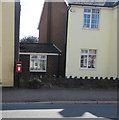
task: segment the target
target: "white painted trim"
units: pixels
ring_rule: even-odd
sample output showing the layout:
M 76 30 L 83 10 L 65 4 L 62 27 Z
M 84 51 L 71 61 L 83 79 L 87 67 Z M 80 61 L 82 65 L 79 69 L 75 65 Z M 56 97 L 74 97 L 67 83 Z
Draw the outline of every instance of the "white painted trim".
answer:
M 99 9 L 97 8 L 102 9 L 112 9 L 117 7 L 118 6 L 114 7 L 110 8 L 111 7 L 104 7 L 92 6 L 88 6 L 82 5 L 84 6 L 75 5 L 71 5 L 71 7 L 74 7 L 85 8 L 83 7 L 92 9 L 95 8 Z
M 30 54 L 37 55 L 61 55 L 57 53 L 29 53 L 21 52 L 18 54 L 23 55 L 32 55 Z
M 46 72 L 46 70 L 30 70 L 30 72 Z
M 64 0 L 65 4 L 66 2 L 67 8 L 69 5 L 67 0 Z
M 31 65 L 29 65 L 29 70 L 31 72 L 47 72 L 47 55 L 42 55 L 46 57 L 44 59 L 46 63 L 45 64 L 45 70 L 31 70 L 30 67 L 31 69 Z M 30 57 L 30 63 L 31 61 L 32 58 L 31 58 L 33 54 L 31 54 Z M 36 60 L 38 63 L 39 60 L 37 57 L 38 60 Z M 36 54 L 39 56 L 41 55 Z
M 79 66 L 80 64 L 80 69 L 83 70 L 96 70 L 97 67 L 96 66 L 94 67 L 96 68 L 88 68 L 89 55 L 94 55 L 96 56 L 95 66 L 96 65 L 97 64 L 97 54 L 98 49 L 89 49 L 86 48 L 85 50 L 88 50 L 88 53 L 86 54 L 83 53 L 82 55 L 81 50 L 83 50 L 85 49 L 82 49 L 81 47 L 80 52 L 80 62 Z M 87 67 L 85 68 L 81 67 L 81 56 L 83 55 L 87 55 Z M 89 51 L 90 50 L 96 50 L 96 54 L 89 54 Z
M 82 28 L 84 29 L 88 29 L 91 30 L 91 29 L 95 30 L 99 30 L 100 28 L 100 15 L 101 9 L 97 8 L 88 8 L 89 7 L 85 8 L 84 6 L 83 14 L 83 24 Z M 92 15 L 95 13 L 92 13 L 92 11 L 94 9 L 98 9 L 99 11 L 99 15 L 98 24 L 98 28 L 91 28 L 92 22 Z M 90 24 L 89 25 L 91 26 L 87 27 L 84 27 L 84 14 L 89 14 L 90 16 Z M 90 13 L 86 12 L 84 12 L 85 9 L 90 9 L 91 11 Z
M 61 52 L 62 52 L 54 43 L 53 46 Z

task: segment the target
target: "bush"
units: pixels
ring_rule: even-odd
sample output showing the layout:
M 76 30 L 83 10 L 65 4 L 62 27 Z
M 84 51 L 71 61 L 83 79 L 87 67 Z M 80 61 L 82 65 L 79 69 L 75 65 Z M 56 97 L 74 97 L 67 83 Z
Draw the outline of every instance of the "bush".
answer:
M 30 80 L 28 82 L 28 88 L 40 88 L 42 84 L 42 80 L 38 78 L 34 77 L 35 78 L 30 78 Z
M 26 88 L 30 88 L 34 89 L 39 88 L 42 86 L 42 80 L 37 77 L 31 77 L 30 79 L 26 79 L 22 78 L 20 80 L 20 87 Z

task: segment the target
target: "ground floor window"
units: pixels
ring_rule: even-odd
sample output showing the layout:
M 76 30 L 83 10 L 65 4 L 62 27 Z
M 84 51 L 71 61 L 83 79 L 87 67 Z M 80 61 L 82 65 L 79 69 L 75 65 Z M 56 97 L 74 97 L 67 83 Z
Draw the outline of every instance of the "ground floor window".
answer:
M 85 69 L 95 69 L 96 65 L 96 58 L 97 50 L 93 49 L 81 49 L 81 57 L 80 64 L 80 68 Z
M 30 55 L 30 72 L 46 72 L 47 56 L 45 55 Z

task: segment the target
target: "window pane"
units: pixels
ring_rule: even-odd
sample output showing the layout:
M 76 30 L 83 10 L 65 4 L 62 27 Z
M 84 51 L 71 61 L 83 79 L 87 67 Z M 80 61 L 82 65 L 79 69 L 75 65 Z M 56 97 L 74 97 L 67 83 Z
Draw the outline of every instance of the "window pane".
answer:
M 82 52 L 80 53 L 88 53 L 88 50 L 84 49 L 80 51 Z
M 88 62 L 88 68 L 95 68 L 96 55 L 89 55 Z
M 98 28 L 99 22 L 99 15 L 95 14 L 92 14 L 92 15 L 91 28 Z
M 98 9 L 84 9 L 84 23 L 83 27 L 86 28 L 95 28 L 95 29 L 99 27 L 99 14 L 100 10 Z
M 84 12 L 91 12 L 91 9 L 84 9 Z
M 34 60 L 31 60 L 30 63 L 30 70 L 33 70 L 34 68 Z
M 31 59 L 32 58 L 37 58 L 37 55 L 32 55 Z
M 92 13 L 99 13 L 100 10 L 98 9 L 92 9 Z
M 83 68 L 92 68 L 92 69 L 96 67 L 96 56 L 97 50 L 93 49 L 81 49 L 81 56 L 80 67 Z
M 40 60 L 41 58 L 45 58 L 45 56 L 43 55 L 39 55 Z
M 89 52 L 89 54 L 96 54 L 96 50 L 90 49 Z
M 46 55 L 40 55 L 39 58 L 41 60 L 45 60 L 46 59 Z
M 90 28 L 90 24 L 84 24 L 84 26 L 82 27 L 86 28 Z
M 40 69 L 43 70 L 45 70 L 45 64 L 46 66 L 45 61 L 46 60 L 40 60 L 40 64 L 38 65 L 40 65 Z
M 82 55 L 81 58 L 81 63 L 80 67 L 82 68 L 86 68 L 87 66 L 87 55 Z
M 45 55 L 33 55 L 29 58 L 31 58 L 30 61 L 30 70 L 33 71 L 38 72 L 36 71 L 41 72 L 47 71 L 46 70 L 46 60 L 47 60 Z
M 90 26 L 90 14 L 84 14 L 84 26 L 83 27 L 89 28 Z

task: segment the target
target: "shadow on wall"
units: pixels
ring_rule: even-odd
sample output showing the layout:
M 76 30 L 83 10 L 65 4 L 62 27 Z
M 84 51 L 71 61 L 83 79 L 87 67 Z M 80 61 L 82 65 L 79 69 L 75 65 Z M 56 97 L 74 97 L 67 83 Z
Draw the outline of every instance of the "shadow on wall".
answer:
M 54 75 L 55 76 L 50 76 L 44 75 L 46 76 L 33 76 L 29 79 L 25 79 L 21 78 L 20 81 L 20 87 L 27 88 L 38 88 L 42 87 L 47 88 L 72 88 L 89 89 L 117 89 L 118 83 L 119 83 L 119 79 L 117 78 L 115 79 L 111 77 L 112 78 L 103 78 L 101 77 L 102 78 L 95 77 L 97 78 L 90 77 L 92 78 L 84 77 L 86 78 L 79 77 L 81 78 L 74 77 L 76 78 L 68 77 L 70 78 L 65 77 L 61 77 L 61 76 L 58 77 Z

